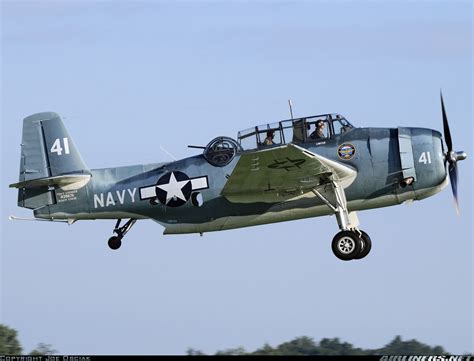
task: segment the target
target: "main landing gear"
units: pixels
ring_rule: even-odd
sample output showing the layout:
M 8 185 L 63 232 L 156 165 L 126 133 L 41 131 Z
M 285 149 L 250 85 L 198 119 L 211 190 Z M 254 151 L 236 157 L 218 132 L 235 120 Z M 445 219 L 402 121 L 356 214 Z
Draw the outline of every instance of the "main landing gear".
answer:
M 113 232 L 117 234 L 118 235 L 110 237 L 108 241 L 108 245 L 112 250 L 116 250 L 121 247 L 122 242 L 121 241 L 122 239 L 125 235 L 132 227 L 135 223 L 137 219 L 129 219 L 124 225 L 120 227 L 120 222 L 121 224 L 122 219 L 118 219 L 115 227 Z
M 340 259 L 345 261 L 355 259 L 361 259 L 368 255 L 370 251 L 371 247 L 371 240 L 369 236 L 363 231 L 353 230 L 355 231 L 342 231 L 336 234 L 332 242 L 332 250 L 336 257 Z
M 356 212 L 348 212 L 346 199 L 344 190 L 335 182 L 333 181 L 325 186 L 331 189 L 325 189 L 323 194 L 318 190 L 313 188 L 312 192 L 319 198 L 335 213 L 339 227 L 341 231 L 335 235 L 332 241 L 332 250 L 336 257 L 345 261 L 356 259 L 361 259 L 367 256 L 371 249 L 372 243 L 368 234 L 358 228 L 359 222 Z

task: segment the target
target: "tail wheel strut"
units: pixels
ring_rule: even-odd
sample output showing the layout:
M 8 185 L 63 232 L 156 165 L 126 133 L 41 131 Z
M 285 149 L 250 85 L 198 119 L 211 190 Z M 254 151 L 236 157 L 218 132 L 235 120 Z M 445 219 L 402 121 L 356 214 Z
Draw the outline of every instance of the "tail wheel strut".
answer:
M 122 243 L 121 241 L 125 234 L 130 230 L 137 220 L 135 219 L 130 219 L 122 226 L 120 226 L 122 219 L 118 219 L 115 227 L 113 232 L 117 234 L 114 236 L 110 237 L 108 241 L 108 245 L 112 250 L 116 250 L 120 248 Z

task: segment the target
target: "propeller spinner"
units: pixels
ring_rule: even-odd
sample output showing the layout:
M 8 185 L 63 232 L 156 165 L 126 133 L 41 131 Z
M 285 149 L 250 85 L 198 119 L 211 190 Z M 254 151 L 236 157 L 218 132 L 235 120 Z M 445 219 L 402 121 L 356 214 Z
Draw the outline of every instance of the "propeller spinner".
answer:
M 460 211 L 459 209 L 458 192 L 458 176 L 457 163 L 458 161 L 466 159 L 467 155 L 464 151 L 454 151 L 452 141 L 449 125 L 446 114 L 442 93 L 440 92 L 443 120 L 444 136 L 446 143 L 447 147 L 447 151 L 444 155 L 446 164 L 448 162 L 448 171 L 455 204 L 456 211 L 459 216 Z

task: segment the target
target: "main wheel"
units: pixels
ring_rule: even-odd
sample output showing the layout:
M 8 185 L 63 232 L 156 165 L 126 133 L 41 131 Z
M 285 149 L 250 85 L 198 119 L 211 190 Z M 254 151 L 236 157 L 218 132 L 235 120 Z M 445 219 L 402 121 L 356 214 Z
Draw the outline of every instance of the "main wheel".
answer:
M 112 250 L 116 250 L 119 248 L 120 248 L 122 241 L 121 243 L 121 238 L 120 238 L 116 236 L 111 236 L 108 241 L 108 245 Z
M 347 261 L 355 258 L 355 256 L 359 254 L 361 250 L 362 244 L 361 240 L 358 235 L 351 231 L 341 231 L 334 236 L 332 243 L 332 250 L 336 257 L 342 260 Z
M 358 255 L 355 256 L 354 259 L 361 259 L 367 256 L 369 253 L 371 249 L 371 244 L 372 246 L 371 240 L 368 234 L 365 232 L 361 230 L 360 229 L 361 235 L 361 237 L 360 237 L 362 244 L 361 250 Z

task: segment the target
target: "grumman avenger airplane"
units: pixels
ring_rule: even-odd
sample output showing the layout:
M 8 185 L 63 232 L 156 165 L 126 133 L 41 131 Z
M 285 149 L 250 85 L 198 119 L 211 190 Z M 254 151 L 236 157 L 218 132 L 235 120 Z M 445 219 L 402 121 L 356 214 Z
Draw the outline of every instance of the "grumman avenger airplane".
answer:
M 326 114 L 286 120 L 275 123 L 256 126 L 238 133 L 237 140 L 222 136 L 214 139 L 206 146 L 188 146 L 203 149 L 202 154 L 171 162 L 100 169 L 88 169 L 58 115 L 51 112 L 38 113 L 24 119 L 23 126 L 19 182 L 9 186 L 18 189 L 18 206 L 32 209 L 35 219 L 73 223 L 78 220 L 117 219 L 114 234 L 108 241 L 109 248 L 116 250 L 121 246 L 121 240 L 138 219 L 151 219 L 164 226 L 164 234 L 202 233 L 335 214 L 340 231 L 332 240 L 332 251 L 341 260 L 362 259 L 371 250 L 371 238 L 358 227 L 357 211 L 395 205 L 409 201 L 420 200 L 438 193 L 447 185 L 449 176 L 455 201 L 457 207 L 457 161 L 466 159 L 466 153 L 454 151 L 442 96 L 441 97 L 444 132 L 447 149 L 443 146 L 441 134 L 437 130 L 404 127 L 392 128 L 356 128 L 340 114 Z M 122 225 L 122 219 L 130 219 Z

